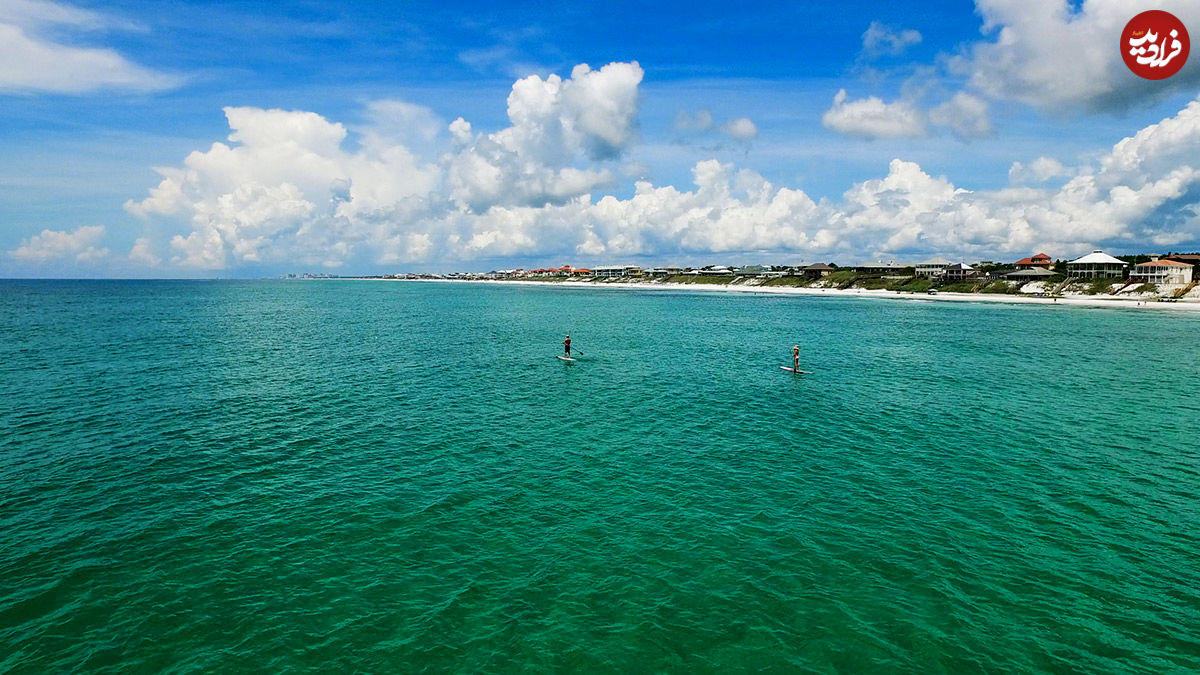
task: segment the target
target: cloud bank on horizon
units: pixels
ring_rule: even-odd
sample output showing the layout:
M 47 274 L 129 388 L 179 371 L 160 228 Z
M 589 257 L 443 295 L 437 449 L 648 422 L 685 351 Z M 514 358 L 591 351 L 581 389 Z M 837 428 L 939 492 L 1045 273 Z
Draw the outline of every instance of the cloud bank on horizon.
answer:
M 838 202 L 814 201 L 801 190 L 774 185 L 752 170 L 705 159 L 694 165 L 690 190 L 638 181 L 630 198 L 592 195 L 614 179 L 609 164 L 634 142 L 637 86 L 643 74 L 636 63 L 613 63 L 595 71 L 579 65 L 568 80 L 532 76 L 518 82 L 509 97 L 510 126 L 492 134 L 477 133 L 461 117 L 448 125 L 448 149 L 434 162 L 423 162 L 404 145 L 370 133 L 359 150 L 346 150 L 346 127 L 313 113 L 227 107 L 231 141 L 189 155 L 180 167 L 160 169 L 163 179 L 143 200 L 127 202 L 126 209 L 139 217 L 183 218 L 191 229 L 169 241 L 173 264 L 213 270 L 266 261 L 301 261 L 337 269 L 357 250 L 372 250 L 376 262 L 387 264 L 556 255 L 587 259 L 782 250 L 805 258 L 851 260 L 936 251 L 972 257 L 1025 253 L 1033 249 L 1080 251 L 1102 242 L 1133 241 L 1159 248 L 1200 241 L 1200 166 L 1200 101 L 1118 143 L 1094 164 L 1067 168 L 1049 157 L 1013 166 L 1011 188 L 975 192 L 924 172 L 917 163 L 894 159 L 885 176 L 851 185 Z M 1044 187 L 1043 182 L 1067 174 L 1072 177 L 1059 187 Z
M 366 103 L 367 125 L 354 129 L 314 112 L 244 106 L 223 108 L 230 132 L 227 139 L 189 153 L 179 165 L 159 168 L 160 183 L 124 205 L 133 226 L 139 221 L 159 235 L 139 237 L 127 253 L 105 245 L 106 227 L 94 225 L 33 235 L 7 254 L 19 262 L 70 260 L 100 265 L 116 260 L 135 269 L 217 271 L 286 264 L 355 272 L 353 265 L 470 267 L 473 261 L 559 258 L 580 263 L 747 254 L 848 263 L 939 254 L 969 259 L 1019 257 L 1041 249 L 1071 254 L 1099 246 L 1140 246 L 1150 250 L 1200 246 L 1200 99 L 1071 167 L 1052 157 L 1013 157 L 1007 188 L 975 191 L 925 171 L 918 163 L 896 156 L 878 177 L 851 183 L 838 198 L 814 198 L 802 190 L 773 183 L 751 168 L 701 157 L 692 164 L 690 187 L 624 178 L 646 173 L 628 157 L 640 144 L 639 105 L 645 72 L 638 62 L 575 66 L 568 75 L 530 75 L 515 81 L 507 98 L 507 127 L 483 131 L 461 116 L 450 121 L 410 101 L 386 100 Z M 1200 68 L 1192 62 L 1164 86 L 1130 76 L 1106 36 L 1121 29 L 1130 12 L 1124 2 L 1090 1 L 1073 10 L 1068 4 L 978 0 L 985 38 L 916 71 L 897 100 L 838 92 L 820 122 L 839 135 L 876 142 L 946 133 L 965 142 L 996 133 L 988 114 L 993 105 L 1022 104 L 1055 115 L 1110 113 L 1197 86 Z M 720 120 L 703 110 L 679 113 L 673 128 L 679 133 L 720 133 L 736 144 L 770 143 L 760 124 L 743 115 Z M 871 21 L 863 37 L 862 62 L 892 58 L 923 41 L 918 31 Z M 15 24 L 98 22 L 91 14 L 43 17 L 49 4 L 23 0 L 10 6 L 32 15 Z M 1200 0 L 1178 0 L 1163 7 L 1200 26 Z M 173 87 L 159 73 L 146 71 L 136 87 Z M 114 53 L 113 73 L 141 71 Z M 929 87 L 918 81 L 955 82 L 957 87 Z M 17 14 L 0 11 L 0 30 Z M 11 85 L 0 69 L 0 88 Z

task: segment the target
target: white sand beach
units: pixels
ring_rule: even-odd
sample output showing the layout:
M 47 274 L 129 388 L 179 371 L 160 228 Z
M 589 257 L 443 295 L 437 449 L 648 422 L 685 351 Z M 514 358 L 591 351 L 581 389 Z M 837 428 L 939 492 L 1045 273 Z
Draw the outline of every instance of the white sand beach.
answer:
M 832 297 L 848 297 L 902 300 L 918 302 L 982 302 L 1055 306 L 1100 307 L 1143 310 L 1200 311 L 1200 303 L 1192 299 L 1173 302 L 1140 300 L 1102 295 L 1088 296 L 1073 295 L 1054 298 L 1033 296 L 940 292 L 936 294 L 918 293 L 904 293 L 886 290 L 840 289 L 798 287 L 768 287 L 733 284 L 685 284 L 653 281 L 637 282 L 535 281 L 472 279 L 420 279 L 411 281 L 430 281 L 442 283 L 471 283 L 600 289 L 656 291 L 688 291 L 714 293 L 737 293 L 763 295 L 806 295 Z

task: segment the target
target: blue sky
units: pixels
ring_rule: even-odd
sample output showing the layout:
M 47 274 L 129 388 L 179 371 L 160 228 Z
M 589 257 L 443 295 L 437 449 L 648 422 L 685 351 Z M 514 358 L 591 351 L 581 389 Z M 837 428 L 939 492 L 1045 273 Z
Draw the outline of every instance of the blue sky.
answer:
M 178 3 L 0 1 L 0 205 L 0 276 L 253 276 L 311 270 L 351 274 L 406 270 L 475 269 L 548 263 L 908 260 L 938 254 L 970 260 L 1020 258 L 1038 249 L 1062 258 L 1101 246 L 1115 252 L 1200 248 L 1196 157 L 1200 155 L 1200 112 L 1192 108 L 1200 83 L 1196 58 L 1168 81 L 1143 81 L 1124 69 L 1116 44 L 1125 22 L 1142 9 L 1127 2 L 759 3 L 733 8 L 726 3 Z M 1200 31 L 1200 0 L 1182 0 L 1161 5 Z M 526 82 L 515 115 L 510 96 L 517 81 Z

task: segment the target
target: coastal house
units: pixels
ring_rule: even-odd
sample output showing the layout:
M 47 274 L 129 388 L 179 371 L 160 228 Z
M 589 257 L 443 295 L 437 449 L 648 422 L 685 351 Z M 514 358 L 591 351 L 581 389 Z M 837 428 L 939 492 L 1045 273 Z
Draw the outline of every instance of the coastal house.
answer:
M 833 273 L 837 269 L 826 263 L 814 263 L 803 268 L 803 275 L 808 278 L 815 279 L 828 276 Z
M 943 277 L 948 281 L 962 281 L 974 278 L 980 273 L 969 264 L 961 263 L 953 263 L 947 266 L 943 271 Z
M 945 273 L 946 269 L 953 263 L 945 258 L 935 257 L 917 264 L 915 270 L 915 274 L 922 277 L 935 278 L 942 277 Z
M 1051 269 L 1053 266 L 1053 261 L 1049 256 L 1043 253 L 1039 253 L 1034 255 L 1017 261 L 1014 266 L 1017 270 L 1032 269 Z
M 1124 278 L 1128 263 L 1106 254 L 1099 250 L 1095 250 L 1089 254 L 1067 263 L 1070 276 L 1080 278 L 1108 278 L 1113 277 Z
M 627 266 L 621 265 L 610 265 L 606 266 L 596 266 L 592 268 L 592 276 L 596 278 L 612 278 L 624 276 L 624 273 Z
M 1190 284 L 1193 279 L 1193 266 L 1176 260 L 1162 259 L 1156 259 L 1136 265 L 1130 272 L 1129 281 L 1134 282 L 1161 284 Z
M 769 266 L 759 265 L 746 265 L 735 269 L 736 274 L 744 276 L 764 276 L 770 273 L 771 269 Z
M 700 275 L 715 276 L 732 276 L 733 272 L 731 269 L 725 266 L 709 266 L 699 270 Z
M 887 262 L 880 261 L 866 262 L 852 268 L 857 272 L 864 274 L 899 275 L 910 266 L 892 260 Z

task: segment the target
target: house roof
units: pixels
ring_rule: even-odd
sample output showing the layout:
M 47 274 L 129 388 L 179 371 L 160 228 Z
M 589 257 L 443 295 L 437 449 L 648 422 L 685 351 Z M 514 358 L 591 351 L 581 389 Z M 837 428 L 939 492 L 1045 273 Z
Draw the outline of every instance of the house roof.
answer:
M 1042 268 L 1032 268 L 1013 271 L 1006 274 L 1005 277 L 1044 277 L 1055 276 L 1056 272 Z
M 1160 266 L 1183 267 L 1192 267 L 1189 264 L 1167 259 L 1160 259 L 1160 260 L 1141 263 L 1134 267 L 1155 267 Z
M 825 263 L 815 263 L 804 268 L 805 270 L 822 271 L 829 270 L 831 271 L 837 269 Z
M 1096 250 L 1089 254 L 1072 261 L 1067 264 L 1111 264 L 1128 265 L 1125 262 L 1104 253 L 1102 251 Z
M 950 265 L 952 261 L 939 257 L 934 257 L 917 264 L 924 266 L 931 266 L 935 265 L 944 266 Z
M 974 269 L 974 268 L 967 264 L 959 262 L 961 263 L 955 263 L 948 265 L 947 270 L 955 270 L 970 271 Z
M 1042 264 L 1051 263 L 1052 259 L 1047 255 L 1043 253 L 1039 253 L 1019 260 L 1013 265 L 1023 265 Z
M 1200 254 L 1173 254 L 1175 255 L 1164 256 L 1164 258 L 1192 264 L 1200 264 Z

